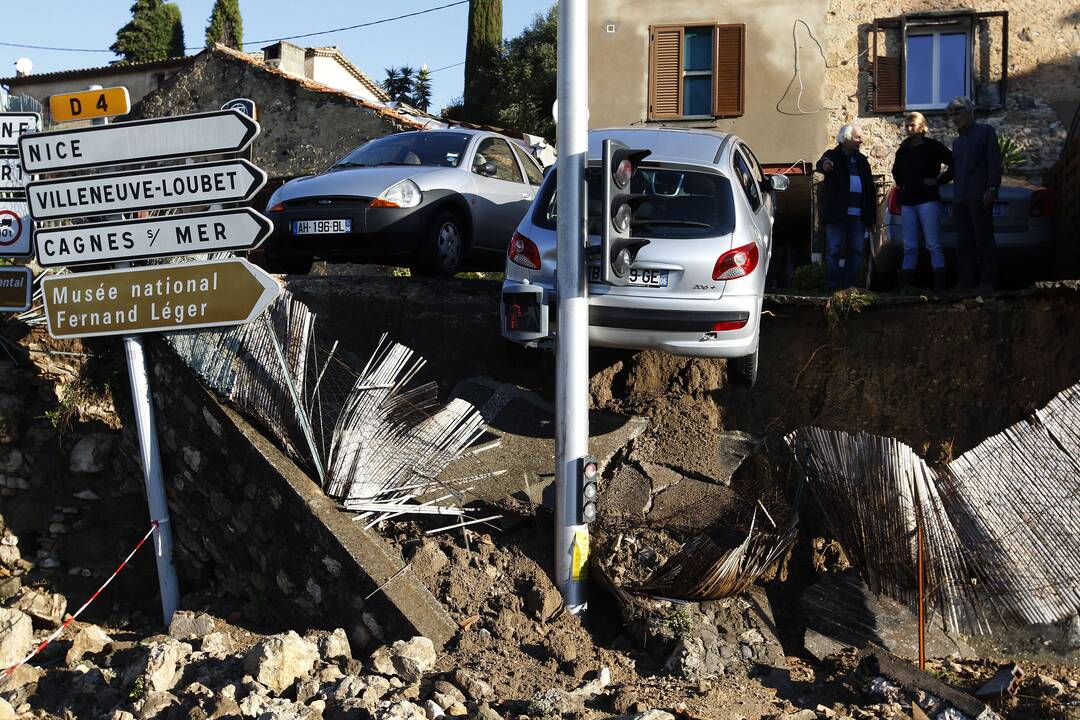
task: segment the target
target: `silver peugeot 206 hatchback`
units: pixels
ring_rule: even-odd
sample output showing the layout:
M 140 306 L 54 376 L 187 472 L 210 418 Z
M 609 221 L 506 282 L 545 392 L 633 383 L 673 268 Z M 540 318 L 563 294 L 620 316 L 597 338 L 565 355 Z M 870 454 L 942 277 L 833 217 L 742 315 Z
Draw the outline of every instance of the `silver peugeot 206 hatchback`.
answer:
M 788 181 L 783 175 L 766 176 L 749 147 L 735 135 L 702 130 L 619 128 L 589 132 L 587 222 L 590 247 L 598 245 L 602 213 L 600 171 L 602 141 L 608 139 L 650 151 L 631 179 L 630 192 L 644 196 L 632 215 L 631 236 L 650 241 L 639 250 L 628 274 L 629 285 L 616 287 L 600 282 L 599 264 L 588 265 L 589 337 L 592 346 L 632 349 L 656 349 L 683 356 L 726 358 L 730 383 L 752 387 L 757 373 L 760 318 L 767 270 L 772 250 L 775 191 L 786 189 Z M 530 345 L 548 345 L 558 332 L 555 308 L 556 236 L 556 168 L 549 174 L 510 241 L 506 260 L 501 313 L 503 337 Z

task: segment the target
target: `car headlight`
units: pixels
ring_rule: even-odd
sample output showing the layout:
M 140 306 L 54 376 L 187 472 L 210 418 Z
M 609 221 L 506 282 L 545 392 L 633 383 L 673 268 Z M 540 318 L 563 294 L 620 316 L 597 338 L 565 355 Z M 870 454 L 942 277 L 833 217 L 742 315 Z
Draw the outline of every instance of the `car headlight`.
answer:
M 420 204 L 422 200 L 422 192 L 413 181 L 406 179 L 392 186 L 383 192 L 370 203 L 370 207 L 412 208 Z

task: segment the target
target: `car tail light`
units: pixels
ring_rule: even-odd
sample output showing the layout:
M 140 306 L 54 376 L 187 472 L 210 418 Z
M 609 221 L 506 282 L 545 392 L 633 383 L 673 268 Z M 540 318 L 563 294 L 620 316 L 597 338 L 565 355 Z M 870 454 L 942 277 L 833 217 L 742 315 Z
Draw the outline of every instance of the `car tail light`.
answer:
M 1029 215 L 1032 217 L 1051 217 L 1053 214 L 1053 197 L 1052 190 L 1048 188 L 1038 188 L 1031 195 L 1029 209 Z
M 759 253 L 756 243 L 751 243 L 731 250 L 718 257 L 712 275 L 713 280 L 730 280 L 748 276 L 758 265 Z
M 729 331 L 741 329 L 748 323 L 748 318 L 732 321 L 721 321 L 713 324 L 711 330 L 715 332 Z
M 538 248 L 530 239 L 518 232 L 514 232 L 508 247 L 507 256 L 510 261 L 527 269 L 538 270 L 541 266 L 540 254 Z
M 900 216 L 902 213 L 900 201 L 900 194 L 898 186 L 893 186 L 889 192 L 887 198 L 887 205 L 889 213 L 895 216 Z
M 268 208 L 268 212 L 279 212 L 284 211 L 285 207 L 283 202 L 280 202 Z

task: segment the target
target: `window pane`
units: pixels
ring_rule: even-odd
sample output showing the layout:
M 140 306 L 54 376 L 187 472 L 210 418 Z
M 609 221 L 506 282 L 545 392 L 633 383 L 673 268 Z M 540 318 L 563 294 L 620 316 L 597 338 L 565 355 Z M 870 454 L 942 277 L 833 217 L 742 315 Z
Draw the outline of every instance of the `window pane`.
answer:
M 684 70 L 711 70 L 713 57 L 712 46 L 712 28 L 686 28 L 685 33 Z
M 930 35 L 908 36 L 906 75 L 906 101 L 908 105 L 929 105 L 934 103 L 933 90 L 933 51 L 934 37 Z
M 473 171 L 479 173 L 479 167 L 489 162 L 495 166 L 496 172 L 494 176 L 496 179 L 515 182 L 523 182 L 520 171 L 511 154 L 510 148 L 505 141 L 495 138 L 487 138 L 481 142 L 474 159 Z
M 940 34 L 939 45 L 939 103 L 946 103 L 953 98 L 967 94 L 968 54 L 967 35 L 963 33 Z
M 707 75 L 688 76 L 684 78 L 684 115 L 712 115 L 712 78 L 711 74 Z

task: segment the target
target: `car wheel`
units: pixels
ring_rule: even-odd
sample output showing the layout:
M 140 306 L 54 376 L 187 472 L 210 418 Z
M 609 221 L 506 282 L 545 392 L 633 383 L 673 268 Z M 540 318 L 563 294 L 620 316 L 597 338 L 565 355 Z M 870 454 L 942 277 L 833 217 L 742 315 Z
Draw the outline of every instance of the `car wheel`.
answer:
M 267 271 L 276 274 L 299 275 L 307 275 L 310 271 L 314 262 L 313 258 L 286 258 L 278 259 L 267 257 L 264 264 Z
M 751 355 L 728 359 L 726 369 L 728 384 L 737 387 L 752 388 L 756 381 L 758 366 L 759 351 L 755 350 Z
M 422 274 L 450 276 L 457 272 L 461 265 L 465 250 L 465 235 L 462 223 L 456 214 L 448 211 L 439 214 L 430 228 L 427 236 L 418 253 L 416 270 Z

